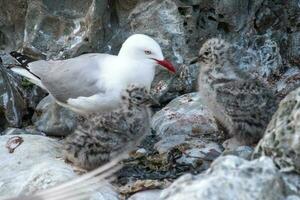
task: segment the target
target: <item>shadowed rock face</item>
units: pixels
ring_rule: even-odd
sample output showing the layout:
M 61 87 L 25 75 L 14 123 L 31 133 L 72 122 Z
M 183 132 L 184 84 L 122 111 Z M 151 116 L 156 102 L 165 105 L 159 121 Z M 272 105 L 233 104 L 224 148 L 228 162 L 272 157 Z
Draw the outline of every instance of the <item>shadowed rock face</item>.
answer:
M 19 82 L 15 79 L 13 78 L 12 74 L 7 72 L 7 70 L 3 68 L 2 64 L 0 64 L 0 130 L 2 130 L 8 126 L 20 127 L 22 124 L 22 117 L 24 113 L 25 107 L 25 102 L 22 97 L 22 95 L 18 89 L 17 83 L 18 84 Z

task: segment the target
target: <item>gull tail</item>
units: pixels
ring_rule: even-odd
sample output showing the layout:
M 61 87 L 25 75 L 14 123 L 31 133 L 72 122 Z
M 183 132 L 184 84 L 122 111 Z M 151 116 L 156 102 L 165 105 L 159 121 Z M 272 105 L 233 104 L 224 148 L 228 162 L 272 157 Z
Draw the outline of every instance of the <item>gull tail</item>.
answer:
M 26 78 L 31 82 L 36 85 L 37 85 L 42 88 L 45 89 L 45 88 L 41 82 L 41 81 L 40 77 L 30 71 L 28 64 L 35 61 L 35 60 L 27 56 L 15 51 L 13 51 L 9 54 L 20 64 L 18 65 L 10 65 L 8 68 L 12 70 L 14 72 Z

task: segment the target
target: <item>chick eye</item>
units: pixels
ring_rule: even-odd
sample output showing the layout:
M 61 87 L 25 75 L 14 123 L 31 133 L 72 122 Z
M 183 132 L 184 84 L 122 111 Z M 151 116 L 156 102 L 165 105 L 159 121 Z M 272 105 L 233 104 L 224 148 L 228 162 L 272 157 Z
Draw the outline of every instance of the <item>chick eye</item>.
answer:
M 205 52 L 204 55 L 208 56 L 209 54 L 209 52 Z
M 136 99 L 140 101 L 141 99 L 142 101 L 142 97 L 136 97 Z
M 147 55 L 153 54 L 152 53 L 152 52 L 148 50 L 146 50 L 143 52 Z

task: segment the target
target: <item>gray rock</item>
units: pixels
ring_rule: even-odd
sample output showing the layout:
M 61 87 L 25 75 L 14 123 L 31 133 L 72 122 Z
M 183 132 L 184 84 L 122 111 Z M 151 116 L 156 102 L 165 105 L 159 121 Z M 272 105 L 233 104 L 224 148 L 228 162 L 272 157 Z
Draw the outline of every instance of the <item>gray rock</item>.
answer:
M 0 50 L 10 50 L 14 49 L 22 44 L 23 39 L 24 35 L 24 29 L 26 12 L 27 4 L 27 0 L 19 0 L 11 2 L 7 2 L 6 0 L 0 0 L 0 31 Z M 11 14 L 14 13 L 16 14 Z
M 32 127 L 26 127 L 25 129 L 13 128 L 10 127 L 6 129 L 0 134 L 3 135 L 19 135 L 26 134 L 35 135 L 39 135 L 43 136 L 45 135 L 41 132 L 36 130 Z
M 72 133 L 76 126 L 76 120 L 75 113 L 67 109 L 62 107 L 55 103 L 54 99 L 50 96 L 50 95 L 46 97 L 37 105 L 36 110 L 32 120 L 37 129 L 38 130 L 43 132 L 47 135 L 56 136 L 65 136 L 71 133 Z
M 300 32 L 295 32 L 289 35 L 289 47 L 288 52 L 290 56 L 290 61 L 295 64 L 299 66 L 300 64 L 300 54 L 299 50 L 300 46 Z
M 171 0 L 162 1 L 156 0 L 151 1 L 140 1 L 130 14 L 129 19 L 130 20 L 131 32 L 143 33 L 152 36 L 161 45 L 165 57 L 173 62 L 178 71 L 178 75 L 176 76 L 171 75 L 165 70 L 159 69 L 156 74 L 153 84 L 153 90 L 160 102 L 167 102 L 177 96 L 187 92 L 191 92 L 196 78 L 196 73 L 186 73 L 186 79 L 182 80 L 180 77 L 180 73 L 185 70 L 194 71 L 194 67 L 184 66 L 183 64 L 187 62 L 192 56 L 192 55 L 188 53 L 188 47 L 185 42 L 186 40 L 186 32 L 184 28 L 184 21 L 178 10 L 178 6 L 175 1 Z M 147 19 L 147 23 L 144 23 L 144 19 Z
M 26 103 L 24 99 L 23 100 L 22 95 L 20 92 L 20 88 L 19 86 L 21 85 L 20 80 L 14 78 L 10 72 L 8 72 L 8 70 L 4 68 L 2 64 L 0 62 L 0 131 L 2 128 L 2 130 L 8 126 L 19 127 L 21 127 L 22 123 L 22 118 L 24 114 Z
M 290 196 L 289 196 L 285 199 L 288 200 L 300 200 L 300 196 L 292 195 Z
M 233 156 L 227 156 L 219 158 L 213 162 L 209 170 L 202 174 L 194 176 L 188 174 L 181 177 L 177 180 L 168 188 L 164 190 L 161 195 L 161 199 L 168 200 L 182 200 L 187 199 L 192 200 L 200 199 L 215 200 L 219 199 L 228 200 L 242 199 L 247 200 L 259 200 L 263 199 L 268 200 L 281 200 L 288 196 L 288 191 L 280 173 L 270 158 L 264 157 L 253 161 L 249 161 Z
M 130 196 L 128 200 L 152 200 L 159 199 L 159 198 L 161 191 L 161 190 L 156 189 L 154 190 L 149 190 L 138 192 L 131 196 Z
M 65 182 L 74 178 L 77 176 L 72 167 L 66 164 L 62 158 L 62 145 L 59 141 L 42 136 L 32 135 L 26 135 L 14 135 L 0 136 L 0 157 L 1 161 L 0 165 L 1 169 L 0 178 L 0 196 L 6 198 L 21 195 L 28 195 L 47 188 L 52 187 L 60 183 Z M 91 196 L 90 200 L 118 200 L 118 194 L 108 182 L 96 191 L 91 191 Z M 13 138 L 14 139 L 20 143 L 18 146 L 10 142 Z
M 9 153 L 9 149 L 7 147 L 10 139 L 17 136 L 10 135 L 6 136 L 0 136 L 0 158 L 1 160 L 0 165 L 1 169 L 0 182 L 0 197 L 8 197 L 23 194 L 30 194 L 35 192 L 35 191 L 47 188 L 68 180 L 76 176 L 71 167 L 65 164 L 62 158 L 61 148 L 61 143 L 56 140 L 42 136 L 30 135 L 18 135 L 23 141 L 20 145 L 15 148 L 12 153 Z
M 247 160 L 250 160 L 253 152 L 255 150 L 251 147 L 247 146 L 241 146 L 237 147 L 237 148 L 233 150 L 229 150 L 227 151 L 225 150 L 222 155 L 234 155 Z
M 216 122 L 212 115 L 202 103 L 201 96 L 197 93 L 191 93 L 179 97 L 170 102 L 168 105 L 154 115 L 152 119 L 152 127 L 156 132 L 160 139 L 154 146 L 155 151 L 156 150 L 164 157 L 176 152 L 175 149 L 179 150 L 183 154 L 175 161 L 180 164 L 191 164 L 196 166 L 200 163 L 214 160 L 222 152 L 222 148 L 217 142 L 221 135 Z
M 300 142 L 299 119 L 299 111 L 300 100 L 299 102 L 300 87 L 287 96 L 281 101 L 278 109 L 274 115 L 265 132 L 265 134 L 257 146 L 254 153 L 254 157 L 258 157 L 264 155 L 272 157 L 275 163 L 284 171 L 292 171 L 294 170 L 300 173 Z
M 300 175 L 296 173 L 281 173 L 283 174 L 283 178 L 285 182 L 285 183 L 292 192 L 300 196 Z

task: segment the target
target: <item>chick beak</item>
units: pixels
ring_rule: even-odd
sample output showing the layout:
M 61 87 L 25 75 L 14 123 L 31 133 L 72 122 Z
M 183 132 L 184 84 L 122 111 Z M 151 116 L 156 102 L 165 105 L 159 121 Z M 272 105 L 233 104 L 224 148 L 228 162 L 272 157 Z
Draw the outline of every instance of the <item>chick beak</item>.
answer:
M 144 103 L 147 105 L 152 106 L 160 106 L 161 105 L 157 99 L 150 94 L 149 94 L 147 98 Z

